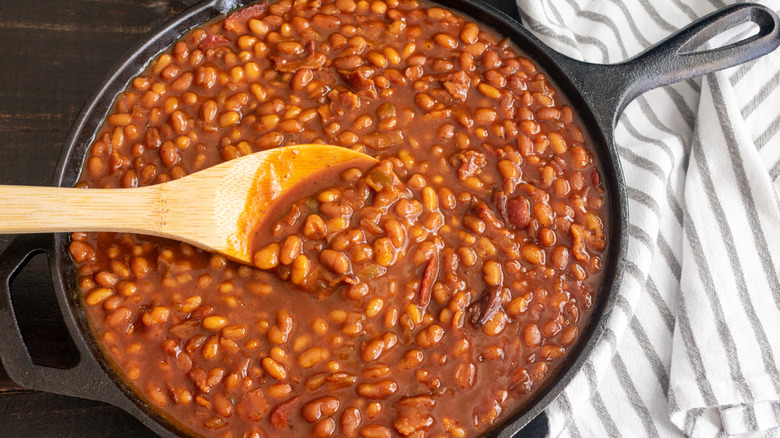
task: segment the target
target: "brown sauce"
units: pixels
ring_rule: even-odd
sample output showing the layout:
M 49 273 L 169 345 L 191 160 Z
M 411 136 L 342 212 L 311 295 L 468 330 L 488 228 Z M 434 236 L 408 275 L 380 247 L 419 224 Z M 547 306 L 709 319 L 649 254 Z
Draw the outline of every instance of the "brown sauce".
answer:
M 104 352 L 133 389 L 190 434 L 223 437 L 278 436 L 473 436 L 498 423 L 520 407 L 548 380 L 579 337 L 602 279 L 601 261 L 608 237 L 604 233 L 604 196 L 593 156 L 573 112 L 533 62 L 491 30 L 435 6 L 399 1 L 316 0 L 255 5 L 192 31 L 156 60 L 121 94 L 87 155 L 80 187 L 134 187 L 165 182 L 239 156 L 282 145 L 321 142 L 362 150 L 382 161 L 370 170 L 340 169 L 291 197 L 252 237 L 256 268 L 239 265 L 177 242 L 137 235 L 73 233 L 71 247 L 85 309 Z

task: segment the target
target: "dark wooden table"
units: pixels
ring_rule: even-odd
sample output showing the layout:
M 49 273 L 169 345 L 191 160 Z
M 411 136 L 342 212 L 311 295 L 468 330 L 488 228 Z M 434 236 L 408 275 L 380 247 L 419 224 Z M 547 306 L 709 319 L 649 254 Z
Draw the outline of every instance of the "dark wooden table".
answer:
M 0 0 L 0 184 L 49 185 L 62 147 L 81 108 L 119 57 L 145 34 L 197 0 L 60 0 L 56 1 L 40 0 L 18 1 Z M 140 437 L 155 436 L 133 417 L 115 407 L 92 401 L 26 390 L 15 385 L 0 368 L 0 437 L 102 437 L 109 436 Z M 32 356 L 37 362 L 48 365 L 62 366 L 76 359 L 75 353 L 65 332 L 48 275 L 45 256 L 37 256 L 17 277 L 12 285 L 12 294 L 20 323 Z M 0 236 L 0 251 L 6 248 L 11 236 Z
M 22 1 L 0 0 L 0 184 L 49 185 L 63 144 L 82 106 L 117 60 L 144 35 L 169 18 L 196 2 L 196 0 L 32 0 Z M 27 390 L 13 383 L 0 366 L 0 437 L 104 437 L 108 436 L 141 437 L 154 435 L 133 417 L 117 408 L 97 402 Z M 45 256 L 35 256 L 12 282 L 12 295 L 19 322 L 33 359 L 39 364 L 62 367 L 78 358 L 64 327 L 48 275 Z M 517 15 L 513 0 L 488 1 L 513 16 Z M 5 249 L 13 236 L 0 236 L 0 252 Z M 529 435 L 537 435 L 547 428 L 543 420 Z

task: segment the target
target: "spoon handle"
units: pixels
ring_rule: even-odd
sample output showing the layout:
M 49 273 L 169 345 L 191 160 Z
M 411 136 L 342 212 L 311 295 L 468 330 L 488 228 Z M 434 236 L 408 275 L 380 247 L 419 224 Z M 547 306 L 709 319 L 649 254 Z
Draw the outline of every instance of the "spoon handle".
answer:
M 92 190 L 77 188 L 25 186 L 0 186 L 0 234 L 34 233 L 80 231 L 143 232 L 156 235 L 161 226 L 161 207 L 159 190 L 153 186 L 135 189 L 108 189 Z

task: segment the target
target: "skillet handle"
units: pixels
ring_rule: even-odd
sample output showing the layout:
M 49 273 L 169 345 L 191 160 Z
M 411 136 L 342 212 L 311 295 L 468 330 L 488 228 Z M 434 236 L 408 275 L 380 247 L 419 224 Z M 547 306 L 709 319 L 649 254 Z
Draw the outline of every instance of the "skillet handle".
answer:
M 620 65 L 630 68 L 635 72 L 645 73 L 636 76 L 627 96 L 631 99 L 653 88 L 699 76 L 741 64 L 769 53 L 780 45 L 780 20 L 774 11 L 763 5 L 746 3 L 733 5 L 722 9 L 700 19 Z M 746 23 L 754 23 L 759 26 L 758 33 L 725 46 L 712 49 L 702 49 L 707 41 L 727 31 Z
M 53 234 L 40 234 L 38 235 L 21 235 L 16 237 L 0 256 L 0 359 L 9 377 L 19 385 L 29 389 L 107 402 L 105 395 L 110 394 L 117 388 L 106 376 L 99 365 L 92 359 L 87 347 L 76 337 L 72 337 L 80 355 L 79 361 L 73 368 L 67 369 L 54 368 L 35 364 L 32 360 L 22 337 L 11 298 L 10 284 L 13 279 L 24 267 L 27 260 L 35 254 L 44 253 L 51 257 L 53 245 Z
M 682 81 L 741 64 L 770 53 L 780 45 L 780 19 L 774 11 L 762 5 L 749 3 L 728 6 L 703 17 L 632 58 L 616 64 L 603 65 L 586 63 L 565 58 L 562 65 L 577 86 L 584 91 L 583 96 L 598 118 L 602 128 L 608 133 L 613 130 L 621 113 L 632 100 L 647 91 L 668 84 Z M 758 33 L 725 46 L 712 49 L 701 48 L 708 40 L 745 23 L 753 23 L 759 26 Z

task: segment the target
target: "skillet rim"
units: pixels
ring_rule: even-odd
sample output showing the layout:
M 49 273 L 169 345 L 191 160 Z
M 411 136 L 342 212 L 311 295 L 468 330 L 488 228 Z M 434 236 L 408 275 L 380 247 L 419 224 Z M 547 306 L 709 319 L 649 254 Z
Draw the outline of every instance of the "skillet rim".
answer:
M 598 158 L 598 166 L 607 196 L 606 212 L 610 237 L 605 255 L 602 283 L 595 299 L 590 319 L 574 348 L 568 352 L 565 360 L 527 402 L 499 424 L 484 433 L 490 436 L 512 436 L 542 412 L 565 388 L 591 355 L 606 329 L 606 323 L 615 305 L 624 264 L 627 241 L 628 207 L 622 170 L 615 146 L 612 125 L 605 129 L 604 116 L 595 114 L 580 90 L 566 73 L 566 61 L 572 61 L 544 44 L 519 23 L 494 7 L 475 0 L 440 0 L 433 2 L 480 22 L 508 38 L 543 70 L 574 109 L 590 139 L 591 150 Z M 58 161 L 54 184 L 61 187 L 74 185 L 80 173 L 89 148 L 118 94 L 126 88 L 132 78 L 143 70 L 154 58 L 167 49 L 187 31 L 233 9 L 253 3 L 247 0 L 209 0 L 195 5 L 179 14 L 148 34 L 115 64 L 82 110 L 71 130 Z M 114 366 L 112 360 L 103 350 L 80 304 L 74 265 L 67 250 L 69 233 L 54 234 L 54 250 L 49 262 L 56 294 L 65 299 L 67 306 L 61 306 L 64 318 L 75 322 L 71 335 L 80 339 L 88 346 L 93 361 L 97 362 L 105 375 L 121 392 L 126 400 L 116 400 L 119 393 L 108 391 L 97 398 L 126 409 L 127 399 L 146 417 L 139 417 L 137 412 L 129 412 L 157 432 L 180 435 L 188 429 L 155 408 L 135 391 Z M 586 67 L 586 63 L 574 62 Z

